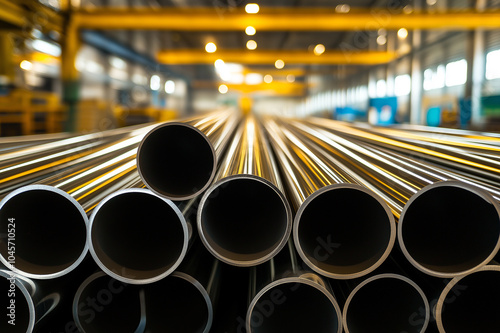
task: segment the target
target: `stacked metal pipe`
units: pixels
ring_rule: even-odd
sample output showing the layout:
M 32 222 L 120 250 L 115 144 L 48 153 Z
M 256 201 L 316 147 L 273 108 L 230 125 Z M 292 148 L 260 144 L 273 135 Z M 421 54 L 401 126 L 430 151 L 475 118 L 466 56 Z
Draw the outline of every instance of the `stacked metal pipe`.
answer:
M 457 130 L 434 130 L 422 127 L 379 128 L 315 118 L 301 120 L 240 114 L 232 109 L 180 120 L 84 135 L 62 135 L 0 140 L 0 257 L 5 315 L 0 325 L 0 332 L 238 332 L 256 333 L 273 332 L 500 332 L 496 314 L 500 311 L 500 268 L 494 260 L 500 247 L 500 140 L 498 135 Z

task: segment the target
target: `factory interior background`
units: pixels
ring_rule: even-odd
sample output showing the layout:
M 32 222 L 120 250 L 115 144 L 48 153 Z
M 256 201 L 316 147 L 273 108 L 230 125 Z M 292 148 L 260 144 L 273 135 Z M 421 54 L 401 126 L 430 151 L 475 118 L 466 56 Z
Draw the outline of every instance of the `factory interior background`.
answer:
M 8 1 L 1 2 L 0 125 L 0 136 L 59 132 L 65 130 L 94 131 L 151 121 L 161 121 L 227 106 L 244 107 L 259 113 L 304 117 L 311 115 L 350 121 L 361 121 L 379 125 L 406 123 L 447 127 L 498 130 L 500 83 L 500 33 L 492 17 L 484 20 L 480 12 L 498 9 L 499 1 L 430 1 L 351 1 L 346 3 L 322 0 L 294 1 L 264 1 L 255 14 L 244 12 L 247 2 L 239 0 L 208 0 L 204 1 L 172 0 L 70 0 Z M 336 14 L 334 19 L 328 18 L 327 13 Z M 412 13 L 419 13 L 422 17 L 410 17 Z
M 0 333 L 160 333 L 436 333 L 500 332 L 500 0 L 0 0 Z

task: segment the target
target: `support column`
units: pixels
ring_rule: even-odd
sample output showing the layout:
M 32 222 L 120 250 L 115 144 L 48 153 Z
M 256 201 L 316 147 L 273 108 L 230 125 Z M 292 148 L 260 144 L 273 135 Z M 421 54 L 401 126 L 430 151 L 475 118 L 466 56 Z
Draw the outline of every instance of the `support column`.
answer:
M 70 19 L 69 24 L 67 25 L 62 46 L 62 59 L 61 72 L 63 84 L 63 100 L 67 108 L 67 117 L 65 125 L 65 131 L 72 132 L 76 131 L 79 96 L 80 85 L 79 74 L 75 66 L 75 61 L 80 45 L 78 30 L 76 24 Z
M 471 128 L 476 129 L 481 129 L 484 127 L 484 123 L 482 115 L 482 107 L 481 103 L 482 91 L 482 87 L 484 82 L 485 70 L 485 56 L 484 52 L 485 48 L 485 36 L 484 29 L 476 29 L 471 34 L 472 52 L 471 59 L 468 59 L 468 63 L 471 68 L 470 75 L 467 79 L 471 79 L 470 90 L 466 92 L 466 96 L 471 96 Z M 479 12 L 486 8 L 486 0 L 478 0 L 476 3 L 476 8 Z
M 11 34 L 7 32 L 0 32 L 0 58 L 3 61 L 0 61 L 0 87 L 7 87 L 13 84 L 15 79 L 15 69 L 16 65 L 13 60 L 14 46 Z

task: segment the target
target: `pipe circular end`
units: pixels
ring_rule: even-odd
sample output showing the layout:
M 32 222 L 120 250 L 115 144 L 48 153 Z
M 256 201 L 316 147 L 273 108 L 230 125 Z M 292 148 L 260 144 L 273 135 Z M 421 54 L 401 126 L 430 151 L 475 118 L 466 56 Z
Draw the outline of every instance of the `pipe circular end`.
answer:
M 112 277 L 123 282 L 133 284 L 145 284 L 157 281 L 171 274 L 181 263 L 187 251 L 189 233 L 186 221 L 177 206 L 170 201 L 159 196 L 146 189 L 131 188 L 117 191 L 103 199 L 93 211 L 90 220 L 88 231 L 89 247 L 91 255 L 102 270 Z
M 207 136 L 198 129 L 188 124 L 177 122 L 168 122 L 158 126 L 146 134 L 139 146 L 137 154 L 137 166 L 139 174 L 145 185 L 155 193 L 166 198 L 178 201 L 190 199 L 200 194 L 211 184 L 215 174 L 217 163 L 216 153 Z
M 16 273 L 5 270 L 0 270 L 0 287 L 2 291 L 2 296 L 5 312 L 4 316 L 0 322 L 0 332 L 25 333 L 32 332 L 34 328 L 36 315 L 35 314 L 35 307 L 30 292 L 16 275 Z M 10 316 L 11 312 L 9 308 L 14 303 L 14 308 L 13 317 Z M 13 318 L 15 325 L 9 323 Z M 17 297 L 21 295 L 24 297 Z
M 248 267 L 263 263 L 275 256 L 285 245 L 290 235 L 292 227 L 292 213 L 287 199 L 276 186 L 267 180 L 257 176 L 245 174 L 226 177 L 218 181 L 206 191 L 201 200 L 197 215 L 197 225 L 201 240 L 207 249 L 220 260 L 231 265 Z
M 500 319 L 498 315 L 500 312 L 500 289 L 499 285 L 500 277 L 500 266 L 496 265 L 488 265 L 482 267 L 475 271 L 466 275 L 456 277 L 451 280 L 444 289 L 439 298 L 436 307 L 436 321 L 438 329 L 440 333 L 468 332 L 500 332 Z
M 430 319 L 430 309 L 428 301 L 424 293 L 416 283 L 409 279 L 403 276 L 395 274 L 380 274 L 369 278 L 360 283 L 350 294 L 346 301 L 343 311 L 343 318 L 344 328 L 346 333 L 366 332 L 381 332 L 386 331 L 395 332 L 418 333 L 425 332 Z
M 486 264 L 492 260 L 500 248 L 500 205 L 490 194 L 472 185 L 457 181 L 442 181 L 424 187 L 409 199 L 402 212 L 398 225 L 398 239 L 402 251 L 410 263 L 424 273 L 441 278 L 450 278 L 461 275 L 467 274 Z
M 386 203 L 372 191 L 356 184 L 336 184 L 324 187 L 311 194 L 298 209 L 293 226 L 293 235 L 296 248 L 303 261 L 316 272 L 326 277 L 338 279 L 350 279 L 363 276 L 373 271 L 384 262 L 392 250 L 396 236 L 396 227 L 394 217 Z
M 246 320 L 246 329 L 248 333 L 296 332 L 342 332 L 342 321 L 341 312 L 337 302 L 331 293 L 323 286 L 307 278 L 295 277 L 288 277 L 270 283 L 257 293 L 248 308 Z
M 37 184 L 23 187 L 15 190 L 8 194 L 0 203 L 0 261 L 7 267 L 17 274 L 31 278 L 42 279 L 51 279 L 65 275 L 77 267 L 84 259 L 88 250 L 86 229 L 88 224 L 87 215 L 79 203 L 67 193 L 55 187 Z

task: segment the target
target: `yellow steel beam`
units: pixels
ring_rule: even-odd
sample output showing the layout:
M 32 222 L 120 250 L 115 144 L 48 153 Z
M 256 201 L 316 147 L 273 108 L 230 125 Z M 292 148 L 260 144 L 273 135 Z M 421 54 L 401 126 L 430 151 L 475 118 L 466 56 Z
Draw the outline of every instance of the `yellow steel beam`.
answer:
M 396 53 L 381 51 L 350 51 L 346 52 L 338 51 L 328 51 L 318 57 L 311 52 L 306 51 L 260 50 L 262 51 L 235 50 L 221 50 L 214 53 L 207 53 L 202 50 L 188 50 L 182 49 L 176 50 L 162 51 L 158 53 L 157 58 L 160 63 L 171 65 L 212 64 L 218 59 L 222 59 L 226 62 L 231 62 L 243 64 L 264 65 L 273 65 L 277 59 L 281 59 L 287 64 L 306 64 L 329 65 L 346 64 L 355 65 L 374 65 L 387 63 L 396 58 Z
M 15 26 L 22 27 L 26 24 L 25 11 L 24 9 L 11 1 L 7 0 L 0 0 L 0 21 L 5 22 L 11 24 Z
M 64 19 L 60 14 L 49 8 L 33 0 L 26 0 L 14 2 L 7 0 L 0 0 L 0 22 L 5 22 L 25 30 L 36 26 L 41 28 L 44 31 L 56 31 L 62 34 Z
M 308 73 L 302 68 L 285 68 L 280 70 L 278 69 L 255 68 L 251 68 L 245 67 L 242 72 L 243 74 L 254 73 L 258 73 L 264 75 L 270 74 L 273 77 L 285 77 L 288 75 L 292 75 L 296 77 L 299 77 L 304 76 Z
M 238 30 L 243 31 L 248 25 L 252 25 L 259 31 L 349 31 L 387 29 L 398 29 L 402 27 L 409 29 L 449 29 L 500 28 L 500 10 L 490 10 L 482 12 L 475 11 L 415 12 L 408 13 L 389 9 L 376 9 L 352 10 L 348 13 L 337 13 L 331 8 L 261 8 L 258 14 L 246 14 L 243 9 L 225 10 L 212 7 L 210 8 L 187 8 L 119 9 L 115 8 L 86 10 L 75 13 L 73 18 L 81 28 L 96 29 L 144 29 L 167 30 L 196 31 L 227 31 Z
M 292 83 L 280 81 L 274 81 L 270 83 L 263 83 L 254 85 L 240 84 L 218 83 L 214 81 L 201 81 L 193 81 L 192 87 L 196 89 L 215 89 L 221 84 L 225 84 L 231 92 L 237 91 L 246 94 L 261 94 L 295 96 L 304 96 L 307 85 L 303 83 L 297 82 Z

